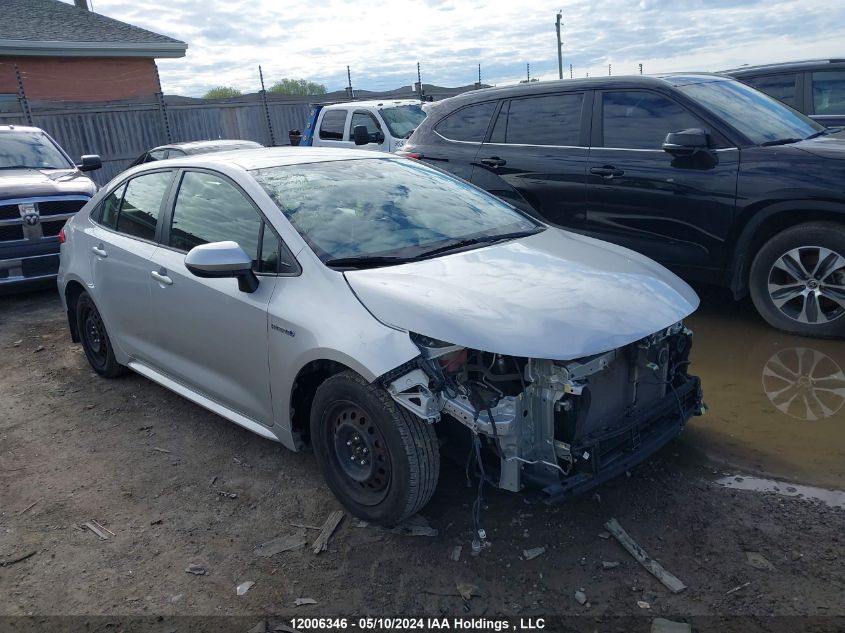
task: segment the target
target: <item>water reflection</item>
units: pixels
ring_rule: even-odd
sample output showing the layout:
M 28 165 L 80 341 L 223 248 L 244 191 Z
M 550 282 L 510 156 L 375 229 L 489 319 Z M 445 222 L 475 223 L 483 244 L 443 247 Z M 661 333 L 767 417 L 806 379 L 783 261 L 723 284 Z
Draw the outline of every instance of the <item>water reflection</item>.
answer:
M 714 459 L 733 465 L 744 471 L 830 488 L 845 489 L 845 341 L 802 338 L 774 330 L 762 321 L 748 301 L 735 303 L 726 291 L 699 285 L 697 289 L 702 299 L 701 308 L 688 321 L 695 335 L 691 371 L 702 378 L 708 415 L 693 420 L 683 440 L 703 450 Z

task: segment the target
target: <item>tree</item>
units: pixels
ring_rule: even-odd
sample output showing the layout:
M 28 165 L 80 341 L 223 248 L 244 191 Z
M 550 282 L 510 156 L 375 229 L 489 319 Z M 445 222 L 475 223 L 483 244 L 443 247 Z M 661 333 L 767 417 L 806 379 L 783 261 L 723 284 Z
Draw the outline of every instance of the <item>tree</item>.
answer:
M 326 94 L 327 90 L 325 85 L 303 79 L 295 79 L 283 78 L 271 87 L 268 92 L 282 94 L 304 96 Z
M 242 92 L 236 88 L 225 86 L 217 86 L 207 91 L 203 98 L 208 99 L 218 99 L 241 96 Z

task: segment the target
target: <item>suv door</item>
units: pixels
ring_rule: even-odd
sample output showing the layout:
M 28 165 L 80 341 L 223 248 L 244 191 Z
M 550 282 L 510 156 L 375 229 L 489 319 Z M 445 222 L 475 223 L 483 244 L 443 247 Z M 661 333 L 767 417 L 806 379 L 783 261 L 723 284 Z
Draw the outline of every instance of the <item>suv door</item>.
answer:
M 475 159 L 481 145 L 487 134 L 493 116 L 498 106 L 498 101 L 489 101 L 465 106 L 453 112 L 435 124 L 433 128 L 434 136 L 433 142 L 426 145 L 422 160 L 434 166 L 447 171 L 467 181 L 471 180 L 475 163 Z
M 671 268 L 682 269 L 693 277 L 696 269 L 723 268 L 728 254 L 725 246 L 734 213 L 740 150 L 730 146 L 721 134 L 666 94 L 643 90 L 608 90 L 598 93 L 594 110 L 593 143 L 590 149 L 587 195 L 587 224 L 590 235 L 637 250 Z M 710 148 L 689 157 L 675 158 L 661 148 L 668 132 L 700 127 L 709 133 Z
M 115 345 L 133 358 L 148 358 L 150 353 L 154 319 L 150 307 L 149 273 L 153 254 L 156 249 L 156 238 L 160 230 L 159 223 L 174 173 L 171 169 L 139 175 L 120 185 L 105 198 L 92 214 L 93 227 L 88 237 L 90 263 L 94 285 L 92 293 Z
M 162 242 L 147 273 L 151 291 L 151 301 L 156 317 L 154 367 L 196 391 L 251 419 L 266 425 L 272 425 L 268 345 L 268 304 L 277 284 L 280 264 L 281 241 L 248 196 L 230 180 L 213 171 L 187 170 L 180 173 L 178 187 L 173 196 L 172 210 L 163 222 Z M 260 282 L 255 293 L 240 292 L 236 279 L 202 278 L 192 275 L 184 265 L 185 254 L 196 245 L 234 239 L 252 259 Z
M 591 92 L 575 92 L 537 95 L 507 100 L 502 103 L 489 137 L 479 150 L 472 178 L 473 183 L 552 224 L 569 229 L 584 230 L 586 223 L 585 209 L 586 164 L 588 153 L 589 125 L 582 125 L 590 120 Z

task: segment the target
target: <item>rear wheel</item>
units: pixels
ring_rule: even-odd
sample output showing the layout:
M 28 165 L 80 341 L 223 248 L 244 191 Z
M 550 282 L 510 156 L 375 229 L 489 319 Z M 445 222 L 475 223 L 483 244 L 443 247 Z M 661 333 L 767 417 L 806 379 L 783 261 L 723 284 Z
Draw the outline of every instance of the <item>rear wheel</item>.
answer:
M 756 308 L 768 323 L 779 329 L 806 336 L 831 337 L 845 334 L 845 231 L 840 224 L 819 222 L 792 227 L 775 236 L 760 249 L 752 264 L 750 275 L 751 296 Z
M 77 332 L 87 358 L 94 371 L 103 376 L 109 378 L 117 377 L 125 373 L 126 368 L 118 363 L 114 355 L 112 345 L 99 311 L 88 293 L 83 291 L 79 296 L 76 303 L 76 318 Z
M 431 499 L 439 474 L 439 455 L 437 439 L 433 427 L 397 405 L 381 387 L 369 384 L 354 372 L 348 371 L 329 377 L 316 391 L 311 416 L 311 437 L 317 461 L 333 493 L 351 513 L 369 522 L 380 524 L 393 524 L 418 512 Z

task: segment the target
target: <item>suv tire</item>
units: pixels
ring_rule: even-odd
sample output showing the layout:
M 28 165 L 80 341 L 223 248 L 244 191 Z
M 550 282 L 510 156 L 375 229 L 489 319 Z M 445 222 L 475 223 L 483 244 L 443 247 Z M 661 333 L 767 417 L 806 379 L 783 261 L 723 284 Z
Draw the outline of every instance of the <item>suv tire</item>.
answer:
M 392 525 L 418 512 L 431 499 L 438 481 L 440 460 L 437 438 L 433 427 L 397 405 L 383 388 L 367 382 L 355 372 L 347 371 L 329 377 L 316 391 L 310 417 L 310 431 L 317 462 L 332 492 L 353 515 L 375 524 Z
M 771 238 L 759 251 L 753 261 L 750 272 L 750 292 L 753 303 L 760 314 L 773 327 L 795 334 L 827 338 L 845 334 L 845 233 L 842 224 L 819 222 L 799 225 L 785 230 Z
M 96 373 L 107 378 L 115 378 L 126 373 L 126 368 L 118 363 L 114 355 L 113 348 L 109 337 L 99 312 L 88 292 L 82 292 L 77 299 L 75 308 L 76 316 L 77 333 L 89 363 Z

